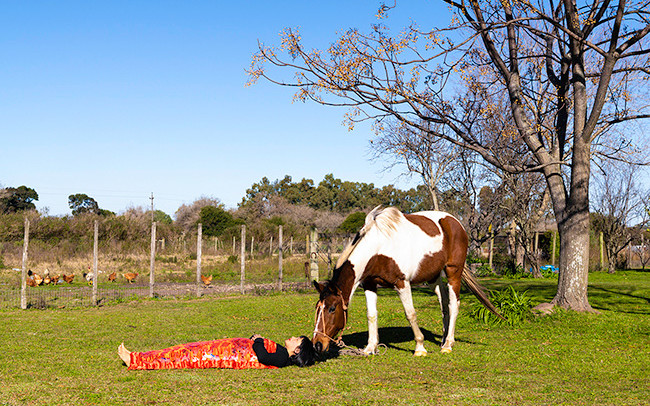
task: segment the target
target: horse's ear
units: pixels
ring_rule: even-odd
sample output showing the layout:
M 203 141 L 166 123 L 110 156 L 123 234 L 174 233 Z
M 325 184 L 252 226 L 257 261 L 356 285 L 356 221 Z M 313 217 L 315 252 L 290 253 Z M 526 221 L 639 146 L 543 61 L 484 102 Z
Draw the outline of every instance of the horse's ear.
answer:
M 320 295 L 325 288 L 325 284 L 323 283 L 319 283 L 318 281 L 314 280 L 313 279 L 313 284 L 315 288 L 318 292 Z

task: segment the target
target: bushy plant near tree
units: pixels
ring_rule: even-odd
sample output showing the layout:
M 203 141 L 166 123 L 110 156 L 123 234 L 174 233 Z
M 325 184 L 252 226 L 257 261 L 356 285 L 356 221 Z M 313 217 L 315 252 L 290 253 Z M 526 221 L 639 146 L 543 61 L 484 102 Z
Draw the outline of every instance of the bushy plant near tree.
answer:
M 532 309 L 532 297 L 528 295 L 528 291 L 519 292 L 509 285 L 506 289 L 499 291 L 492 291 L 489 295 L 490 300 L 498 310 L 505 320 L 500 319 L 483 306 L 477 303 L 473 306 L 470 314 L 472 318 L 483 322 L 492 326 L 506 324 L 513 326 L 533 318 Z

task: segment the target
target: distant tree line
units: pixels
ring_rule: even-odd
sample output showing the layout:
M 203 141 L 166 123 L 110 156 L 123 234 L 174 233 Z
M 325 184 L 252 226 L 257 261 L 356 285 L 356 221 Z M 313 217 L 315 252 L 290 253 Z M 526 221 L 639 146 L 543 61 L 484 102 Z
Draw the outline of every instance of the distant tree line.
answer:
M 24 216 L 30 218 L 32 247 L 42 247 L 43 251 L 59 257 L 87 254 L 92 240 L 92 222 L 100 220 L 100 240 L 106 250 L 118 253 L 148 252 L 151 218 L 157 223 L 157 238 L 166 241 L 168 247 L 180 246 L 191 252 L 198 223 L 202 224 L 203 237 L 220 239 L 222 246 L 231 246 L 233 239 L 239 242 L 241 225 L 246 224 L 248 239 L 260 243 L 277 237 L 278 227 L 282 224 L 286 242 L 293 237 L 298 245 L 304 244 L 305 238 L 314 227 L 322 234 L 342 237 L 356 232 L 363 226 L 366 212 L 378 205 L 395 206 L 406 213 L 431 209 L 433 204 L 431 188 L 422 186 L 404 191 L 390 185 L 379 188 L 372 184 L 344 181 L 328 173 L 319 184 L 308 178 L 295 183 L 290 176 L 272 181 L 265 177 L 250 187 L 237 208 L 229 209 L 217 198 L 203 196 L 191 203 L 180 205 L 173 217 L 159 210 L 152 212 L 142 207 L 132 207 L 119 214 L 101 208 L 95 199 L 83 193 L 69 195 L 70 216 L 50 216 L 36 211 L 34 201 L 38 200 L 38 193 L 27 186 L 0 188 L 0 257 L 22 241 Z M 514 267 L 525 262 L 535 267 L 540 258 L 533 242 L 539 237 L 550 253 L 551 235 L 539 236 L 539 223 L 549 216 L 548 196 L 533 177 L 498 177 L 492 181 L 476 181 L 485 175 L 469 169 L 454 176 L 456 183 L 448 182 L 444 191 L 436 190 L 435 195 L 440 209 L 452 213 L 463 223 L 470 237 L 470 256 L 476 259 L 481 246 L 497 234 L 509 237 L 506 246 L 497 251 L 506 266 Z M 647 217 L 633 227 L 626 225 L 633 221 L 627 208 L 643 206 L 644 199 L 626 199 L 626 216 L 617 215 L 608 206 L 596 205 L 592 225 L 595 245 L 602 231 L 610 271 L 625 264 L 619 263 L 624 247 L 649 239 L 643 233 Z M 622 192 L 617 191 L 600 198 L 611 205 Z M 626 184 L 618 178 L 613 185 Z

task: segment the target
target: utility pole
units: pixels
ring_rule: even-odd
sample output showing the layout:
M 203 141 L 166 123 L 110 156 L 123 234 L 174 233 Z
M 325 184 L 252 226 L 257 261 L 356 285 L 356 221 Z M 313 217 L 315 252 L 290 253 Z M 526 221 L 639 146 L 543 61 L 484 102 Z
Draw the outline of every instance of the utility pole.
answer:
M 154 196 L 152 191 L 150 199 L 151 201 L 151 221 L 153 224 L 154 220 Z

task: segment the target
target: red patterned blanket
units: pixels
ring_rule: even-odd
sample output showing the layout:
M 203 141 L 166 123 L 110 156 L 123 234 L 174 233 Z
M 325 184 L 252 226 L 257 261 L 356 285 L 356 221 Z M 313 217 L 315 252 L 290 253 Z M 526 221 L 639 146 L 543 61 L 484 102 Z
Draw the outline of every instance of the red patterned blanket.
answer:
M 256 369 L 268 368 L 273 369 L 278 367 L 264 365 L 259 362 L 252 346 L 254 341 L 247 338 L 230 338 L 217 340 L 183 344 L 165 349 L 145 352 L 131 352 L 131 363 L 128 370 L 163 369 L 207 368 Z M 264 338 L 264 345 L 268 352 L 275 352 L 277 343 Z

